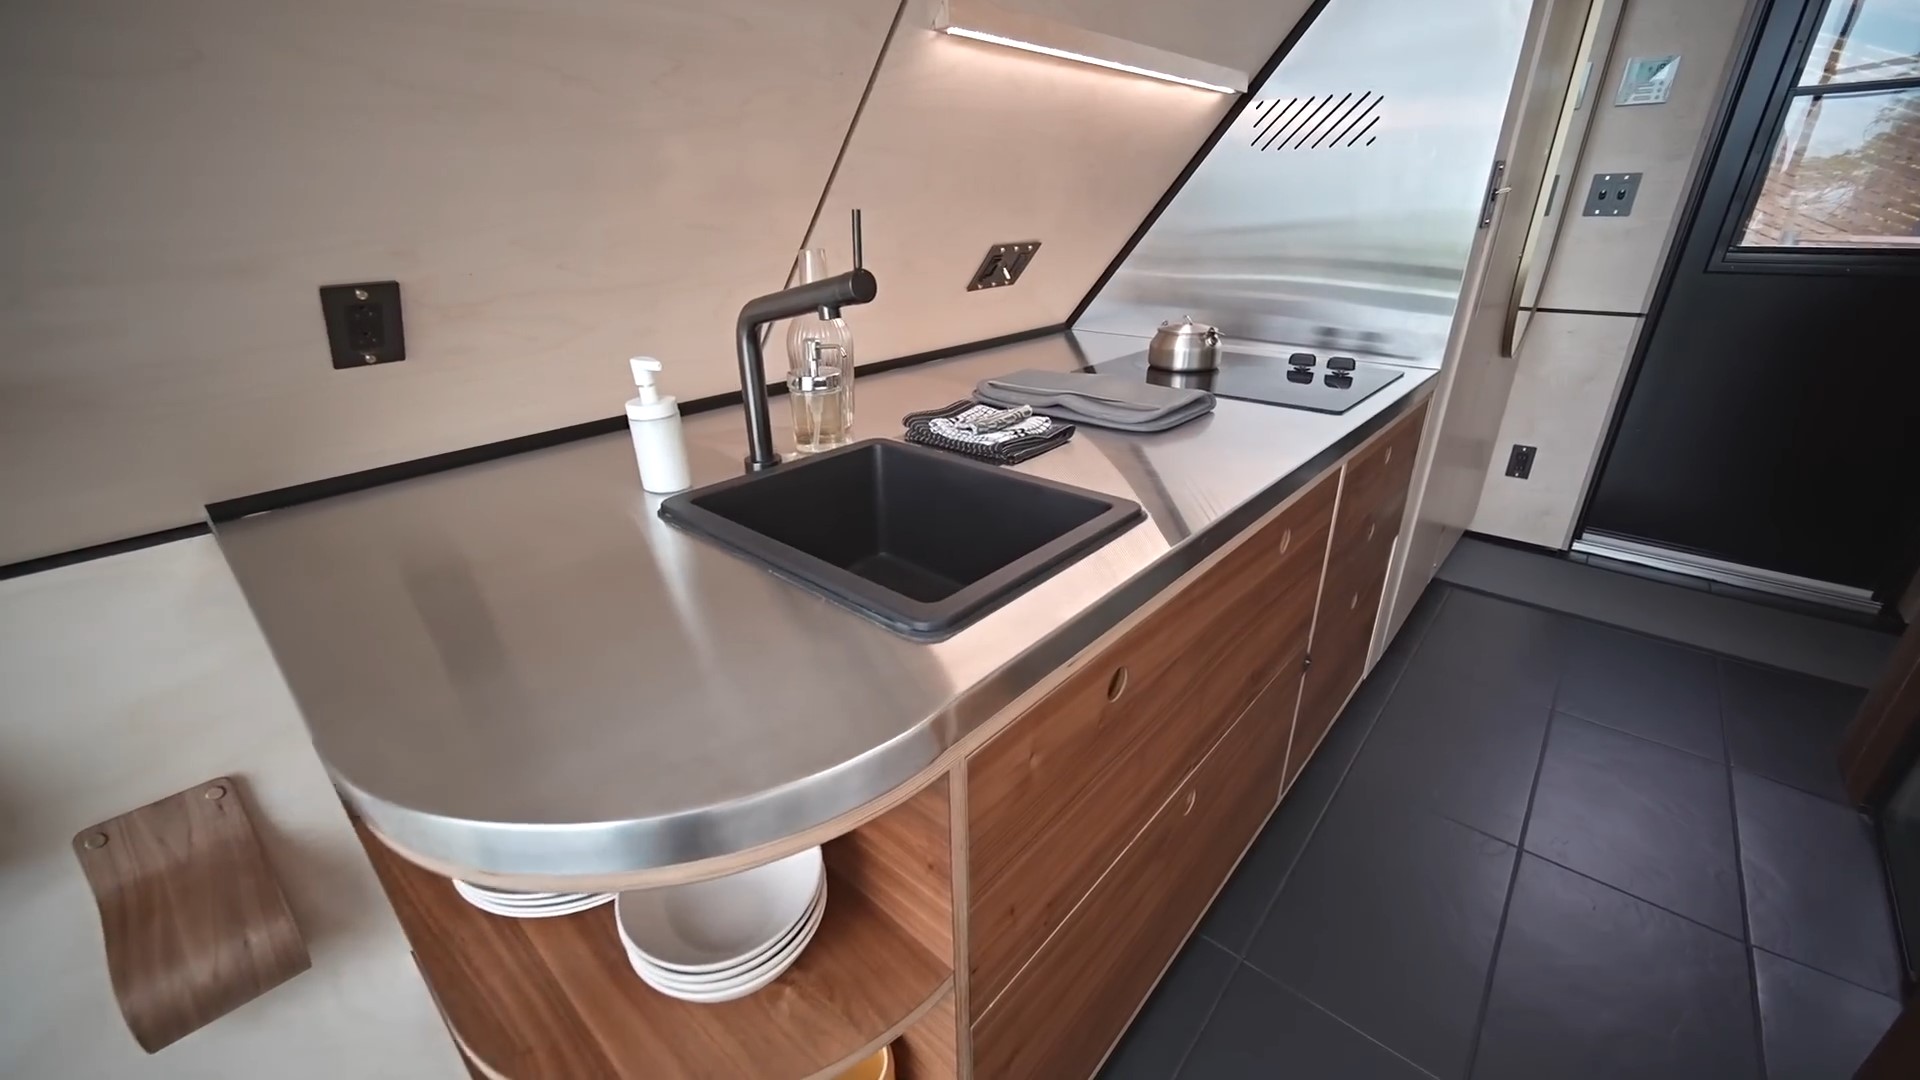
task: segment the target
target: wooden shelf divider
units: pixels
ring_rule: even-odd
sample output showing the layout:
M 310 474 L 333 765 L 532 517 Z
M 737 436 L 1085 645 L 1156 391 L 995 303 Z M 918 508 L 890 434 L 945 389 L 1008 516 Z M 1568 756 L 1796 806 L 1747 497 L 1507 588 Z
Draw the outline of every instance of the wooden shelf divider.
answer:
M 934 1078 L 953 1075 L 953 952 L 947 785 L 944 776 L 896 809 L 827 846 L 829 880 L 827 909 L 816 937 L 792 968 L 768 988 L 732 1003 L 694 1004 L 667 997 L 647 986 L 628 966 L 609 905 L 566 918 L 520 920 L 488 915 L 462 900 L 447 880 L 400 857 L 361 825 L 359 834 L 454 1037 L 479 1073 L 508 1080 L 553 1077 L 765 1077 L 777 1080 L 829 1078 L 912 1029 L 921 1063 L 916 1071 Z

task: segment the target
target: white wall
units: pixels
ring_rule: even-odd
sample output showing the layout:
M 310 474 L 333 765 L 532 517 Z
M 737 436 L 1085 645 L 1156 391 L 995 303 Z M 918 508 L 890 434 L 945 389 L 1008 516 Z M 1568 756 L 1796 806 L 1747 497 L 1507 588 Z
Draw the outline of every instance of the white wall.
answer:
M 1728 82 L 1750 0 L 1627 0 L 1605 73 L 1592 89 L 1599 103 L 1581 159 L 1566 182 L 1575 197 L 1582 197 L 1593 172 L 1644 172 L 1631 217 L 1620 219 L 1562 214 L 1558 243 L 1517 363 L 1516 374 L 1471 530 L 1551 548 L 1569 546 L 1630 359 L 1710 124 Z M 1683 56 L 1670 102 L 1654 106 L 1616 106 L 1611 103 L 1629 58 L 1675 54 Z M 1509 448 L 1516 442 L 1539 448 L 1527 480 L 1504 477 Z
M 11 249 L 0 278 L 0 563 L 196 521 L 204 503 L 616 414 L 629 392 L 624 357 L 645 350 L 665 359 L 672 392 L 703 397 L 735 386 L 730 328 L 741 302 L 783 283 L 898 8 L 895 0 L 329 0 L 67 0 L 0 6 L 0 220 Z M 910 0 L 818 230 L 845 267 L 845 208 L 862 205 L 882 301 L 854 319 L 865 362 L 1060 322 L 1212 128 L 1230 98 L 934 35 L 929 0 Z M 1252 70 L 1283 40 L 1306 1 L 1017 0 L 1007 5 Z M 402 282 L 409 360 L 359 371 L 331 369 L 315 290 L 320 284 L 389 278 Z M 1046 245 L 1020 286 L 983 296 L 963 289 L 988 243 L 1033 237 Z
M 21 1080 L 116 1078 L 382 1077 L 455 1080 L 467 1074 L 412 961 L 407 943 L 308 739 L 287 689 L 213 541 L 205 536 L 0 583 L 0 857 L 0 1075 Z M 83 828 L 222 774 L 241 779 L 258 832 L 311 952 L 312 968 L 150 1057 L 140 1050 L 125 1026 L 110 988 L 96 907 L 69 841 Z

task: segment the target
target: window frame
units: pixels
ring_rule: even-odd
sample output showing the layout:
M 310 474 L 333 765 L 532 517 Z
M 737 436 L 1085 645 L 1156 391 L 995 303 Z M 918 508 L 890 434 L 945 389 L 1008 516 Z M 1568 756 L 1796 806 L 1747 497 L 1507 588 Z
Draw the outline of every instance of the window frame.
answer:
M 1864 273 L 1920 274 L 1920 245 L 1912 249 L 1742 245 L 1738 242 L 1757 204 L 1794 99 L 1805 97 L 1837 98 L 1900 90 L 1920 91 L 1920 75 L 1888 79 L 1798 86 L 1827 9 L 1837 0 L 1807 2 L 1770 96 L 1760 136 L 1753 141 L 1721 227 L 1714 255 L 1706 269 L 1711 272 L 1825 273 L 1839 275 Z

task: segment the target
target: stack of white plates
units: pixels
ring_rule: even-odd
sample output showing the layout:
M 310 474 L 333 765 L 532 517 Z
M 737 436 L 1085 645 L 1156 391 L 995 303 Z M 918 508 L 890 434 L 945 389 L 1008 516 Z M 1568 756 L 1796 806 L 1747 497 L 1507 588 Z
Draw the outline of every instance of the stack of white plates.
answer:
M 817 847 L 732 876 L 693 884 L 620 893 L 616 906 L 616 922 L 631 965 L 644 981 L 665 995 L 692 1002 L 713 1003 L 735 1000 L 765 987 L 791 966 L 808 945 L 822 920 L 827 893 L 821 850 Z
M 512 918 L 543 918 L 570 915 L 589 910 L 615 898 L 613 893 L 574 893 L 522 892 L 479 885 L 455 879 L 452 883 L 457 893 L 474 906 L 489 913 Z

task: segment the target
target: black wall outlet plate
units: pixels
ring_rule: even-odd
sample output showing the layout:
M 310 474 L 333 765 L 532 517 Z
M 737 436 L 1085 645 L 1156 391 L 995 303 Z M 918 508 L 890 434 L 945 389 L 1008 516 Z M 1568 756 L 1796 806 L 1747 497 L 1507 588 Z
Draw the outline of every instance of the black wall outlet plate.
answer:
M 404 360 L 406 356 L 399 283 L 393 281 L 322 286 L 319 290 L 321 303 L 333 366 L 337 369 L 363 367 Z

